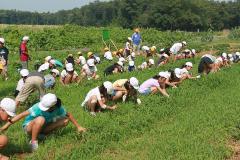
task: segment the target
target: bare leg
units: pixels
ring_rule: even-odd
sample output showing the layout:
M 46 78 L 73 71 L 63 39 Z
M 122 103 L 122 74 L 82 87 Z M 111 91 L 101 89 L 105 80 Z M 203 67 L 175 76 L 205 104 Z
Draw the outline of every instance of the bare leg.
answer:
M 97 103 L 98 101 L 96 96 L 92 96 L 88 101 L 87 104 L 88 108 L 90 111 L 91 112 L 95 112 Z
M 114 101 L 119 99 L 122 98 L 123 94 L 124 96 L 124 91 L 117 91 L 115 96 L 113 96 L 112 100 Z
M 4 148 L 7 144 L 8 143 L 8 139 L 7 136 L 3 135 L 0 135 L 0 149 Z
M 42 132 L 42 133 L 47 134 L 48 134 L 53 131 L 57 129 L 62 128 L 68 125 L 69 119 L 67 118 L 63 118 L 58 120 L 57 121 L 46 126 Z
M 30 135 L 31 133 L 32 138 L 32 142 L 37 140 L 37 138 L 42 129 L 43 126 L 45 122 L 45 118 L 41 116 L 34 119 L 34 120 L 30 122 L 30 123 L 27 127 L 27 131 Z
M 155 87 L 152 87 L 151 90 L 152 94 L 156 94 L 158 91 L 159 90 Z

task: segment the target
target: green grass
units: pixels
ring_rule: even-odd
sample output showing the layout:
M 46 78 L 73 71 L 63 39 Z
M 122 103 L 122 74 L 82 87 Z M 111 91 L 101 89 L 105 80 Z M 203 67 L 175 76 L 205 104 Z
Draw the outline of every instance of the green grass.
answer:
M 49 91 L 55 93 L 61 98 L 66 109 L 71 112 L 81 125 L 88 128 L 87 132 L 83 134 L 77 134 L 76 130 L 73 125 L 69 125 L 65 128 L 58 131 L 51 135 L 44 141 L 40 142 L 40 146 L 38 151 L 34 153 L 29 153 L 28 143 L 29 139 L 25 134 L 21 126 L 23 122 L 19 122 L 10 127 L 6 133 L 10 139 L 10 145 L 2 152 L 13 159 L 164 159 L 178 159 L 182 160 L 211 159 L 225 159 L 231 156 L 232 152 L 227 146 L 229 140 L 233 136 L 238 137 L 240 131 L 234 127 L 240 123 L 239 113 L 240 109 L 239 105 L 240 101 L 238 88 L 240 88 L 240 67 L 238 63 L 229 68 L 224 68 L 219 72 L 197 80 L 187 80 L 178 89 L 168 89 L 171 98 L 165 98 L 161 95 L 145 96 L 141 96 L 142 103 L 139 107 L 132 102 L 122 103 L 118 103 L 119 108 L 112 112 L 107 111 L 99 114 L 94 118 L 82 109 L 80 105 L 88 91 L 106 80 L 114 81 L 120 78 L 129 78 L 133 76 L 137 77 L 141 83 L 145 80 L 163 70 L 181 66 L 186 60 L 181 60 L 174 64 L 169 64 L 160 68 L 156 68 L 140 72 L 124 73 L 107 77 L 103 77 L 103 69 L 110 63 L 104 62 L 98 66 L 101 78 L 97 81 L 86 81 L 79 85 L 71 85 L 63 87 L 58 83 L 55 89 Z M 16 83 L 19 78 L 17 71 L 11 64 L 16 64 L 18 55 L 11 55 L 11 61 L 9 71 L 11 79 L 7 82 L 0 80 L 0 97 L 11 96 L 14 91 Z M 49 54 L 59 59 L 66 57 L 67 53 L 63 51 L 45 52 L 32 53 L 33 57 L 32 66 L 37 57 L 42 58 Z M 19 113 L 30 107 L 37 100 L 37 94 L 34 94 L 30 97 L 28 102 L 22 105 L 18 112 Z M 199 59 L 195 59 L 193 72 L 196 76 L 196 72 Z M 142 58 L 137 61 L 138 66 L 143 59 Z

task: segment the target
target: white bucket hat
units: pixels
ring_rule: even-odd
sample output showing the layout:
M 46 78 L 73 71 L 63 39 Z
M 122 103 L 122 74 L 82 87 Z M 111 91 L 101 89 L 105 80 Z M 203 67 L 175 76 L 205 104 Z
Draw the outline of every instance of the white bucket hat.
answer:
M 20 75 L 23 77 L 25 77 L 29 75 L 29 73 L 28 69 L 23 69 L 20 71 Z
M 227 58 L 227 53 L 222 53 L 222 57 Z
M 170 74 L 167 72 L 159 72 L 159 76 L 167 79 L 170 78 Z
M 130 37 L 127 38 L 129 39 L 127 40 L 132 41 L 132 38 Z
M 193 67 L 193 66 L 192 62 L 186 62 L 185 64 L 186 66 Z
M 135 52 L 132 52 L 131 55 L 133 57 L 135 57 L 136 53 L 135 55 Z
M 139 88 L 139 80 L 138 82 L 137 78 L 133 77 L 131 77 L 129 81 L 130 81 L 130 83 L 133 87 L 134 89 L 138 90 Z
M 121 66 L 123 66 L 123 62 L 119 61 L 116 63 Z
M 153 59 L 149 59 L 149 63 L 153 65 L 155 64 Z
M 29 41 L 29 36 L 24 36 L 22 40 L 25 41 Z
M 109 81 L 107 81 L 103 83 L 103 86 L 107 89 L 107 93 L 110 95 L 112 95 L 114 91 L 113 84 Z
M 0 42 L 4 44 L 5 43 L 5 39 L 4 38 L 0 38 Z
M 61 73 L 56 69 L 52 69 L 51 72 L 56 74 L 57 76 Z
M 47 56 L 46 58 L 45 56 L 45 61 L 47 62 L 53 58 L 51 56 Z
M 0 102 L 0 106 L 8 115 L 12 117 L 16 115 L 15 113 L 16 109 L 16 104 L 14 100 L 10 98 L 6 98 L 2 99 L 2 101 Z
M 134 61 L 129 61 L 129 66 L 134 66 Z
M 57 98 L 55 94 L 49 93 L 45 95 L 44 95 L 41 100 L 39 104 L 39 108 L 43 111 L 46 111 L 57 103 Z
M 74 70 L 73 67 L 72 63 L 67 63 L 66 66 L 66 70 L 70 72 Z
M 182 44 L 187 45 L 187 42 L 186 41 L 182 41 Z

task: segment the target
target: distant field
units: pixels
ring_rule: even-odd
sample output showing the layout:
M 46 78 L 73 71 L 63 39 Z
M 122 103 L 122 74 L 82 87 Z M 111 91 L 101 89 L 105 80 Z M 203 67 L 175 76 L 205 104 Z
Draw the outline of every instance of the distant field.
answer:
M 45 141 L 40 142 L 40 146 L 38 151 L 34 153 L 29 153 L 28 143 L 29 139 L 24 133 L 21 126 L 21 122 L 13 125 L 6 133 L 9 137 L 11 141 L 8 147 L 3 153 L 9 155 L 13 159 L 113 159 L 176 159 L 181 160 L 212 159 L 220 160 L 231 157 L 233 153 L 229 146 L 229 142 L 233 139 L 238 139 L 240 134 L 240 130 L 236 128 L 240 121 L 239 113 L 240 109 L 239 105 L 240 103 L 239 93 L 240 83 L 240 64 L 236 64 L 229 68 L 224 68 L 219 72 L 197 80 L 187 80 L 178 89 L 168 89 L 171 98 L 165 98 L 160 95 L 146 96 L 141 96 L 142 104 L 138 106 L 131 102 L 124 103 L 118 102 L 119 108 L 112 112 L 106 112 L 98 114 L 95 118 L 92 117 L 80 107 L 80 105 L 88 91 L 106 80 L 114 81 L 121 78 L 129 78 L 133 76 L 137 77 L 141 83 L 147 79 L 161 71 L 180 66 L 187 60 L 181 60 L 174 64 L 168 64 L 162 67 L 140 72 L 125 73 L 107 77 L 103 77 L 103 69 L 111 63 L 105 61 L 98 66 L 99 73 L 101 77 L 99 81 L 87 81 L 75 86 L 75 84 L 63 87 L 58 83 L 55 89 L 49 91 L 57 94 L 63 101 L 64 105 L 76 118 L 81 125 L 88 128 L 87 133 L 81 135 L 77 134 L 75 128 L 71 125 L 51 135 Z M 201 42 L 199 33 L 177 33 L 183 37 L 174 37 L 179 40 L 187 36 L 192 37 L 187 42 L 199 50 L 199 52 L 210 53 L 214 51 L 218 54 L 224 51 L 235 51 L 240 50 L 239 45 L 240 41 L 228 39 L 226 35 L 220 38 L 216 36 L 212 42 Z M 0 97 L 12 96 L 19 76 L 17 72 L 18 54 L 10 54 L 10 69 L 9 67 L 10 79 L 6 82 L 0 79 Z M 69 54 L 65 51 L 47 50 L 43 51 L 33 50 L 29 53 L 32 55 L 31 68 L 37 59 L 43 59 L 46 55 L 51 55 L 55 58 L 62 60 Z M 174 33 L 161 32 L 149 29 L 144 32 L 145 42 L 154 45 L 154 38 L 151 32 L 157 32 L 156 36 L 165 35 L 161 39 L 167 38 L 165 42 L 156 46 L 161 47 L 173 40 Z M 30 107 L 36 100 L 38 94 L 33 94 L 26 104 L 22 105 L 18 113 Z M 90 45 L 89 49 L 101 53 L 101 41 L 93 41 Z M 197 75 L 197 66 L 200 58 L 188 60 L 194 62 L 193 74 Z M 131 35 L 131 30 L 121 30 L 121 37 L 126 37 Z M 67 48 L 76 57 L 77 47 L 73 49 Z M 141 57 L 137 59 L 137 66 L 145 59 Z M 124 41 L 118 41 L 118 46 L 123 46 Z M 22 33 L 28 33 L 24 26 Z M 96 30 L 95 29 L 101 37 L 101 30 Z M 30 37 L 34 43 L 36 39 Z M 146 37 L 148 32 L 151 37 Z M 0 33 L 3 33 L 3 29 L 0 29 Z M 9 33 L 6 37 L 11 37 Z M 80 45 L 79 48 L 86 47 Z M 81 69 L 77 67 L 77 72 Z M 194 35 L 198 36 L 195 40 Z M 118 29 L 113 32 L 117 33 Z M 13 46 L 13 50 L 17 46 Z

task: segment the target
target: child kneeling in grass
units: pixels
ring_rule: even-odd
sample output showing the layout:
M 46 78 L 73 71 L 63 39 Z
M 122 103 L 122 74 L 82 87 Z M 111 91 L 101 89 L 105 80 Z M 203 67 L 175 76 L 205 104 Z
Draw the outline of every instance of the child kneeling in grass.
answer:
M 61 99 L 57 98 L 55 94 L 47 93 L 49 94 L 44 95 L 40 102 L 34 105 L 26 111 L 23 112 L 18 115 L 4 125 L 0 130 L 2 131 L 7 130 L 9 126 L 10 126 L 16 122 L 26 117 L 24 122 L 23 124 L 23 128 L 27 134 L 31 135 L 31 139 L 30 144 L 32 151 L 34 151 L 38 149 L 38 141 L 37 139 L 40 134 L 46 135 L 55 130 L 59 128 L 66 127 L 69 121 L 70 120 L 77 128 L 78 132 L 82 132 L 86 131 L 86 129 L 80 126 L 72 115 L 71 113 L 66 112 L 64 108 L 61 103 Z

